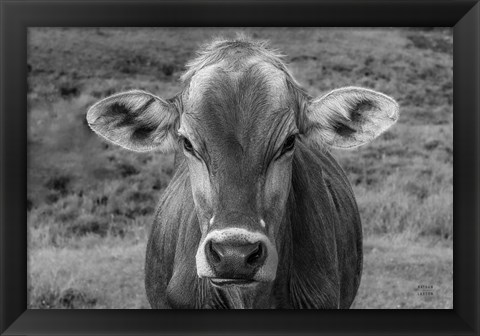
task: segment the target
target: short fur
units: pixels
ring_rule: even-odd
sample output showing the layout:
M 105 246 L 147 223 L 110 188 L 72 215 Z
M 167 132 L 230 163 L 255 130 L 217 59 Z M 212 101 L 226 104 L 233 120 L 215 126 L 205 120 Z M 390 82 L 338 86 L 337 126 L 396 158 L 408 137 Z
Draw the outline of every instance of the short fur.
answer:
M 175 161 L 176 173 L 161 198 L 148 241 L 145 268 L 145 283 L 148 300 L 153 308 L 350 308 L 359 287 L 362 269 L 362 229 L 354 194 L 345 174 L 328 151 L 329 146 L 349 148 L 369 142 L 393 124 L 398 117 L 398 106 L 393 99 L 375 91 L 353 87 L 341 88 L 314 100 L 301 88 L 289 72 L 278 53 L 268 48 L 264 42 L 254 42 L 241 35 L 232 41 L 219 39 L 204 47 L 190 64 L 182 78 L 184 89 L 174 98 L 165 100 L 142 91 L 132 91 L 106 98 L 90 108 L 87 117 L 90 127 L 104 138 L 131 150 L 142 151 L 157 149 L 164 151 L 189 137 L 190 150 L 178 151 Z M 254 284 L 247 286 L 235 285 L 213 286 L 208 277 L 217 276 L 205 256 L 207 250 L 197 248 L 206 246 L 208 232 L 235 228 L 231 232 L 250 232 L 250 237 L 261 237 L 269 252 L 264 264 L 258 267 Z M 298 133 L 295 149 L 284 152 L 285 142 Z
M 360 283 L 362 264 L 362 238 L 361 225 L 356 203 L 345 174 L 328 152 L 321 147 L 304 144 L 300 138 L 293 161 L 291 186 L 283 223 L 279 223 L 282 235 L 277 276 L 273 284 L 258 283 L 257 288 L 246 290 L 234 286 L 221 289 L 213 286 L 205 279 L 197 278 L 195 256 L 201 237 L 191 191 L 189 170 L 185 161 L 180 163 L 176 174 L 162 197 L 149 240 L 147 250 L 145 283 L 149 300 L 153 308 L 349 308 Z M 272 120 L 279 124 L 273 127 L 280 133 L 294 110 L 298 119 L 310 97 L 300 88 L 276 53 L 267 49 L 265 43 L 254 43 L 242 37 L 234 41 L 217 40 L 205 47 L 197 59 L 189 63 L 189 68 L 182 78 L 185 85 L 181 100 L 187 102 L 190 82 L 195 73 L 226 59 L 230 72 L 242 71 L 235 85 L 237 91 L 231 91 L 226 74 L 217 69 L 208 79 L 209 87 L 195 87 L 195 94 L 203 90 L 200 98 L 204 103 L 195 109 L 205 112 L 185 116 L 193 118 L 200 116 L 209 120 L 203 127 L 191 130 L 199 137 L 211 136 L 219 141 L 212 146 L 220 146 L 215 156 L 217 160 L 222 157 L 242 157 L 240 153 L 249 150 L 255 153 L 250 159 L 263 157 L 264 163 L 258 167 L 267 167 L 273 155 L 271 143 L 262 143 L 272 126 Z M 246 68 L 245 61 L 254 56 L 282 71 L 288 83 L 291 95 L 287 97 L 279 97 L 278 105 L 285 108 L 280 111 L 269 105 L 268 90 L 261 67 L 255 62 Z M 243 162 L 239 167 L 224 167 L 224 171 L 236 171 L 236 180 L 246 179 L 240 185 L 249 185 L 248 178 L 262 172 L 248 172 L 251 163 Z M 239 160 L 212 162 L 210 157 L 203 157 L 211 174 L 215 175 L 220 168 Z M 238 206 L 239 197 L 235 196 L 226 206 L 228 208 Z M 229 194 L 240 195 L 243 190 L 237 189 Z M 253 202 L 247 196 L 252 194 L 247 189 L 246 202 Z M 264 115 L 273 110 L 276 116 Z M 252 130 L 259 130 L 261 134 L 251 134 Z M 231 198 L 224 195 L 222 203 Z M 276 139 L 275 132 L 270 139 Z
M 362 235 L 361 224 L 353 192 L 342 169 L 328 152 L 312 150 L 300 142 L 294 155 L 292 186 L 285 218 L 286 226 L 284 244 L 280 250 L 277 278 L 270 293 L 260 299 L 268 302 L 268 308 L 349 308 L 355 296 L 360 282 L 362 266 Z M 197 278 L 195 267 L 195 255 L 200 239 L 198 220 L 195 213 L 186 163 L 182 161 L 174 177 L 161 200 L 148 243 L 146 263 L 146 282 L 147 295 L 153 308 L 245 308 L 252 304 L 256 296 L 240 295 L 237 289 L 225 290 L 215 289 L 208 285 L 206 280 Z

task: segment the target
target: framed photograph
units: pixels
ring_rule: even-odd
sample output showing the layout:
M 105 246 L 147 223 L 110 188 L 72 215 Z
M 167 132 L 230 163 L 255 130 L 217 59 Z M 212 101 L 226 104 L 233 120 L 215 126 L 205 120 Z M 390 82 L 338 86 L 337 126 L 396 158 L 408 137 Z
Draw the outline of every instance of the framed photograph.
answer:
M 251 2 L 189 1 L 13 2 L 1 2 L 1 218 L 1 296 L 0 333 L 7 335 L 30 334 L 378 334 L 478 334 L 479 274 L 478 165 L 480 6 L 477 1 L 355 2 Z

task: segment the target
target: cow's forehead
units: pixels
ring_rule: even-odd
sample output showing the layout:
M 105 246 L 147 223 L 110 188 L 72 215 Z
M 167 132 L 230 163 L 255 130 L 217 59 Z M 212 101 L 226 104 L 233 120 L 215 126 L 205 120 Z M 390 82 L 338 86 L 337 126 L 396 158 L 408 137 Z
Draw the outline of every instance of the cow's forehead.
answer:
M 295 121 L 292 101 L 293 97 L 289 91 L 286 74 L 282 70 L 267 62 L 252 59 L 239 64 L 223 61 L 206 67 L 194 75 L 191 80 L 184 96 L 184 109 L 180 124 L 181 132 L 190 136 L 198 142 L 202 142 L 209 151 L 220 153 L 225 157 L 234 158 L 241 153 L 248 155 L 251 159 L 264 157 L 282 140 L 282 136 L 292 130 L 295 125 Z M 228 156 L 223 152 L 228 151 Z
M 291 104 L 291 95 L 288 88 L 286 74 L 280 69 L 269 63 L 253 57 L 239 62 L 230 62 L 226 60 L 210 65 L 202 69 L 192 77 L 184 96 L 184 113 L 181 124 L 185 128 L 196 127 L 205 135 L 216 138 L 214 135 L 232 137 L 234 132 L 237 137 L 254 136 L 259 137 L 267 131 L 273 131 L 272 127 L 284 119 L 286 113 L 276 113 L 280 111 L 285 111 Z
M 286 76 L 283 70 L 264 60 L 259 57 L 254 56 L 241 61 L 231 61 L 227 59 L 207 66 L 198 71 L 191 79 L 184 96 L 185 109 L 190 113 L 194 113 L 199 110 L 199 106 L 209 97 L 206 95 L 207 91 L 221 83 L 226 90 L 230 85 L 230 89 L 234 90 L 236 85 L 242 83 L 248 85 L 256 85 L 258 81 L 263 81 L 263 91 L 257 93 L 268 95 L 269 100 L 272 104 L 272 108 L 278 108 L 285 98 L 288 92 L 288 88 L 286 82 Z

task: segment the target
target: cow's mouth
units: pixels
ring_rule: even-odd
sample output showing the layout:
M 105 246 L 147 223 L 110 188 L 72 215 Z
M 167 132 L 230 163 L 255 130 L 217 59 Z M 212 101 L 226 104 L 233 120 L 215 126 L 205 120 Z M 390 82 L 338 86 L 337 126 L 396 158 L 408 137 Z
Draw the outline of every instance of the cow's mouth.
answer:
M 243 279 L 235 279 L 215 278 L 210 278 L 210 282 L 215 286 L 219 287 L 236 285 L 237 286 L 247 286 L 255 283 L 257 282 L 253 280 Z

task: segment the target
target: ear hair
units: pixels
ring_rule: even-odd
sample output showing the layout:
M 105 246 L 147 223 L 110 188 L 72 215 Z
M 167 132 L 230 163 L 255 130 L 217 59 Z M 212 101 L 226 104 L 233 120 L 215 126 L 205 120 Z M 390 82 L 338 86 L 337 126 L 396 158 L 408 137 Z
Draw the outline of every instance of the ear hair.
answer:
M 315 142 L 322 142 L 334 147 L 343 148 L 353 148 L 369 142 L 385 131 L 398 120 L 399 107 L 395 100 L 388 96 L 379 92 L 363 88 L 355 87 L 346 87 L 344 88 L 336 89 L 321 97 L 312 101 L 307 109 L 305 133 L 309 137 Z
M 175 147 L 174 142 L 175 133 L 174 130 L 177 126 L 179 113 L 174 103 L 162 99 L 145 91 L 137 90 L 130 91 L 113 95 L 102 100 L 93 105 L 87 112 L 87 121 L 91 129 L 102 137 L 111 142 L 125 148 L 133 151 L 144 152 L 158 149 L 166 153 Z

